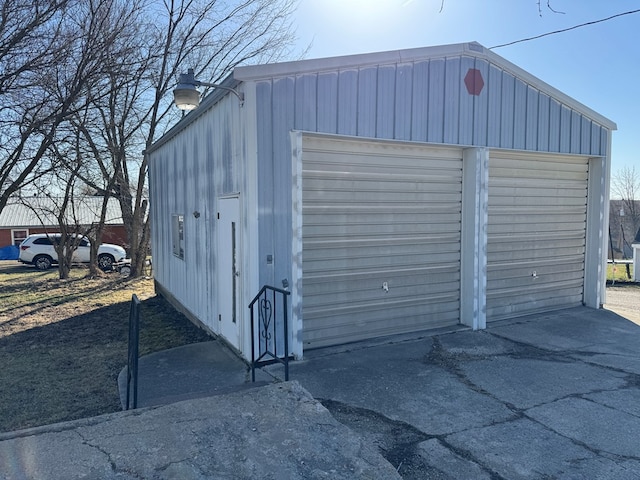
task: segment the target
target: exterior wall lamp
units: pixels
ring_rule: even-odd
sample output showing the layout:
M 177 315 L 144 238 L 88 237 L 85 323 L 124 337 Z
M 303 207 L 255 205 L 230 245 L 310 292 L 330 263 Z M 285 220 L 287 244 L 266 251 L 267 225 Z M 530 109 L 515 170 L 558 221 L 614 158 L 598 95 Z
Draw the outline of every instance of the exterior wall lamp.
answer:
M 244 102 L 244 94 L 235 90 L 232 88 L 212 83 L 203 82 L 195 79 L 193 69 L 188 69 L 188 73 L 179 75 L 179 83 L 173 91 L 174 97 L 174 102 L 178 108 L 184 111 L 192 110 L 198 107 L 200 103 L 200 93 L 197 88 L 199 86 L 212 87 L 228 91 L 234 94 L 239 99 L 241 107 Z

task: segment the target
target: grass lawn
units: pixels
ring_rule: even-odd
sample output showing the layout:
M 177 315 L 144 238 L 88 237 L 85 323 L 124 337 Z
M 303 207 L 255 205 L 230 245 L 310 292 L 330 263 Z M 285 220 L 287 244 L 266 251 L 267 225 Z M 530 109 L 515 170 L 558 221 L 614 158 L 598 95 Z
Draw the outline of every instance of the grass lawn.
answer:
M 88 270 L 80 267 L 73 269 L 70 280 L 59 281 L 56 268 L 44 272 L 10 261 L 0 261 L 0 413 L 0 432 L 4 432 L 117 411 L 121 409 L 117 385 L 117 375 L 127 362 L 128 318 L 131 297 L 135 292 L 141 300 L 140 355 L 195 342 L 212 340 L 207 334 L 196 327 L 161 298 L 155 296 L 152 279 L 125 280 L 114 273 L 88 279 Z
M 632 279 L 633 273 L 633 264 L 625 265 L 627 264 L 607 264 L 607 282 L 615 281 L 616 283 L 621 282 L 631 282 L 630 275 Z

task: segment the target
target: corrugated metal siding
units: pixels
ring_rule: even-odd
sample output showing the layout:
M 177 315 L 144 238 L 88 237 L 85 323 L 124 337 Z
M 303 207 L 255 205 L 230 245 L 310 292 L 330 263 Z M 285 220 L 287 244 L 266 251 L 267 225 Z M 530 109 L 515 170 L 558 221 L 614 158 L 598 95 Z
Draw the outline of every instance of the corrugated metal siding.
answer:
M 152 246 L 154 258 L 154 278 L 166 289 L 188 310 L 215 333 L 219 331 L 216 312 L 218 303 L 215 276 L 217 250 L 216 229 L 217 199 L 222 195 L 246 190 L 243 167 L 239 163 L 243 130 L 239 126 L 240 122 L 238 102 L 235 96 L 225 98 L 206 114 L 198 118 L 186 129 L 176 135 L 172 141 L 163 145 L 151 153 L 150 166 L 152 233 Z M 184 259 L 180 259 L 172 254 L 171 216 L 175 214 L 184 214 L 184 234 L 185 248 Z M 193 212 L 199 212 L 198 219 Z
M 303 336 L 306 347 L 318 347 L 385 335 L 455 324 L 459 322 L 460 256 L 462 153 L 460 149 L 427 147 L 411 145 L 304 136 L 302 160 L 302 206 Z M 382 282 L 387 282 L 389 291 L 384 291 Z
M 566 306 L 581 305 L 583 296 L 587 201 L 588 159 L 584 157 L 518 153 L 500 151 L 490 153 L 489 168 L 489 213 L 487 263 L 487 320 L 494 320 Z
M 463 55 L 374 66 L 352 67 L 342 70 L 308 73 L 256 81 L 257 147 L 259 215 L 260 284 L 281 285 L 281 281 L 289 276 L 291 254 L 291 150 L 288 133 L 294 130 L 373 138 L 534 150 L 592 155 L 605 155 L 607 130 L 563 105 L 497 66 L 484 60 Z M 485 84 L 479 96 L 470 95 L 465 88 L 464 78 L 470 67 L 481 70 Z M 274 264 L 266 264 L 267 255 L 273 255 Z
M 602 127 L 518 78 L 485 60 L 464 55 L 408 62 L 305 74 L 259 81 L 258 95 L 269 96 L 274 109 L 293 106 L 292 123 L 287 126 L 298 130 L 365 137 L 512 149 L 593 155 L 605 155 L 600 140 Z M 479 96 L 470 95 L 463 81 L 470 68 L 480 70 L 485 85 Z M 276 121 L 279 117 L 275 113 L 271 120 Z

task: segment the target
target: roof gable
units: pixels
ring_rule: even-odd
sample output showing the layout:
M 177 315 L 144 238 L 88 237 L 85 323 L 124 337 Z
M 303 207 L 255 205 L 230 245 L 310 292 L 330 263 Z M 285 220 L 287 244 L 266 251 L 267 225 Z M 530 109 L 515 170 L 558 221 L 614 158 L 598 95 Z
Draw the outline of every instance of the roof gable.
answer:
M 487 62 L 490 67 L 494 67 L 512 76 L 538 91 L 610 130 L 617 130 L 617 124 L 500 56 L 476 42 L 437 46 L 335 57 L 250 66 L 236 67 L 232 75 L 235 80 L 243 82 L 250 81 L 333 71 L 388 65 L 399 65 L 462 56 Z

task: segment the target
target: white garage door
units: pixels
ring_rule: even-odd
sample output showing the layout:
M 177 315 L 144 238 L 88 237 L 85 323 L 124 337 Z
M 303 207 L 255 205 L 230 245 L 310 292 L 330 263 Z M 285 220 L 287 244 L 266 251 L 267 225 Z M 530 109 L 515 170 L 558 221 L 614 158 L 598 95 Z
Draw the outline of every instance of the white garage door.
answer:
M 487 320 L 495 320 L 581 304 L 583 297 L 588 175 L 588 159 L 583 157 L 536 154 L 519 154 L 512 152 L 491 152 L 489 163 L 489 217 L 487 263 Z
M 460 287 L 460 245 L 462 154 L 458 148 L 436 148 L 406 144 L 305 135 L 303 139 L 302 170 L 302 280 L 303 341 L 306 348 L 333 345 L 391 334 L 415 331 L 459 323 Z

